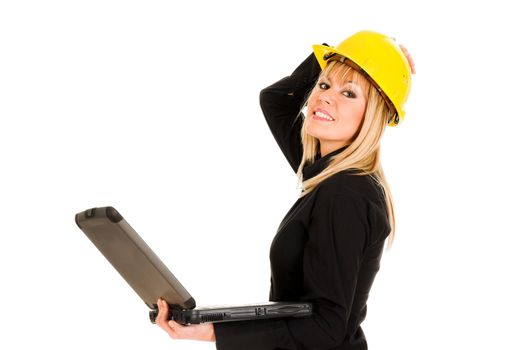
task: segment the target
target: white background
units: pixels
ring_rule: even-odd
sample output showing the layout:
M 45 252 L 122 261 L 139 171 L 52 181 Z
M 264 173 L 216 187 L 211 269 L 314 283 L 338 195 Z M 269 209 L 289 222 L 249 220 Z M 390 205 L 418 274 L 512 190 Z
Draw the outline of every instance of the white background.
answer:
M 311 51 L 311 44 L 326 42 L 334 46 L 357 30 L 372 29 L 392 35 L 409 49 L 417 65 L 405 121 L 399 128 L 388 128 L 383 144 L 383 164 L 393 191 L 397 212 L 398 231 L 393 250 L 386 253 L 369 300 L 369 314 L 363 325 L 371 349 L 524 349 L 523 226 L 524 169 L 523 112 L 524 51 L 522 11 L 506 1 L 444 1 L 431 3 L 406 1 L 194 1 L 1 1 L 0 5 L 0 266 L 1 272 L 0 349 L 57 348 L 93 349 L 98 348 L 214 349 L 214 344 L 172 340 L 148 320 L 146 307 L 73 222 L 75 213 L 94 206 L 114 205 L 193 294 L 199 305 L 239 303 L 267 300 L 269 289 L 269 246 L 282 217 L 297 198 L 296 179 L 270 133 L 259 108 L 258 91 L 291 72 Z

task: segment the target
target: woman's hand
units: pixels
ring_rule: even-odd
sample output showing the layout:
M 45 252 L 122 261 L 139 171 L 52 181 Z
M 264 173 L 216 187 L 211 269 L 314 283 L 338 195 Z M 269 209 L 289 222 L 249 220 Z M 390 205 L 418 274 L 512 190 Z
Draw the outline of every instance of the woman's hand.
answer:
M 399 46 L 409 62 L 411 69 L 411 73 L 414 74 L 416 73 L 415 69 L 415 65 L 413 60 L 407 49 L 402 45 L 399 45 Z
M 172 339 L 183 339 L 209 341 L 215 341 L 215 337 L 214 328 L 212 323 L 206 323 L 195 325 L 182 325 L 172 320 L 168 321 L 169 307 L 165 300 L 159 299 L 157 303 L 159 310 L 155 322 L 157 325 L 167 332 Z

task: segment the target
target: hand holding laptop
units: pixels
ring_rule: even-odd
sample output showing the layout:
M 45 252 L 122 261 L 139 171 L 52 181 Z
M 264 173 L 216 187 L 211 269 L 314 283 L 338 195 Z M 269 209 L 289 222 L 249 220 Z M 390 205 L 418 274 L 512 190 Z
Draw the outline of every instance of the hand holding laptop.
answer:
M 193 325 L 182 325 L 172 320 L 168 321 L 169 307 L 165 300 L 160 299 L 157 301 L 158 309 L 158 314 L 154 322 L 161 328 L 166 331 L 171 338 L 175 339 L 198 340 L 215 342 L 215 335 L 213 323 L 205 323 Z

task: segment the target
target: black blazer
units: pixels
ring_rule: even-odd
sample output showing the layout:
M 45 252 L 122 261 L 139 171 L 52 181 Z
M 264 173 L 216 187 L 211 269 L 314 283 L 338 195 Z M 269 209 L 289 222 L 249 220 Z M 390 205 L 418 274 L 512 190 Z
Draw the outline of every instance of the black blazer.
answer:
M 366 314 L 366 301 L 375 276 L 379 269 L 384 243 L 390 229 L 383 192 L 370 176 L 357 175 L 350 170 L 332 176 L 321 183 L 309 194 L 297 200 L 282 221 L 273 240 L 270 251 L 271 273 L 270 301 L 307 301 L 313 304 L 313 316 L 306 318 L 275 319 L 215 324 L 216 345 L 218 350 L 323 349 L 367 349 L 366 339 L 360 325 Z M 293 73 L 261 91 L 260 100 L 264 115 L 274 137 L 295 173 L 303 156 L 300 134 L 303 116 L 300 112 L 308 92 L 316 81 L 321 70 L 312 53 Z M 309 179 L 322 171 L 328 164 L 330 157 L 343 151 L 344 147 L 322 157 L 318 154 L 314 162 L 303 169 L 303 180 Z

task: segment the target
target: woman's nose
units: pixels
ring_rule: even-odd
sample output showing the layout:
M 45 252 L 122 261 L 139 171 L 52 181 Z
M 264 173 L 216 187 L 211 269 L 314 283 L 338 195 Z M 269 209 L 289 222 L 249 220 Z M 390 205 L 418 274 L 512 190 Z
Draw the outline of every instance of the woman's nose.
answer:
M 327 104 L 332 104 L 333 102 L 333 96 L 331 91 L 330 90 L 326 90 L 322 92 L 321 92 L 319 96 L 319 100 Z

